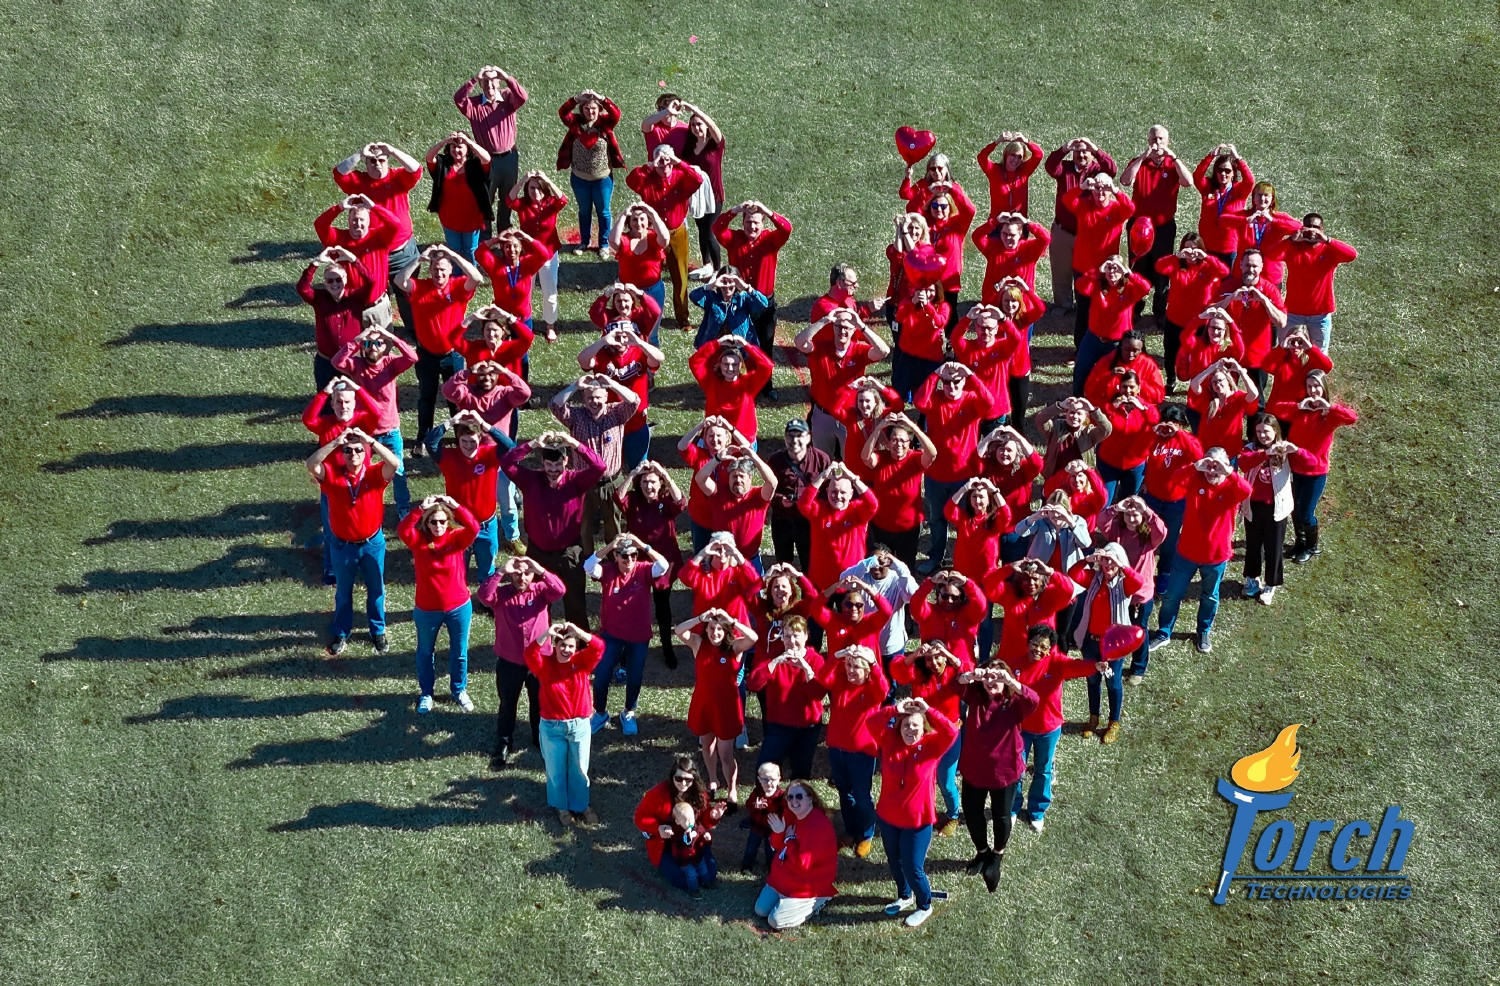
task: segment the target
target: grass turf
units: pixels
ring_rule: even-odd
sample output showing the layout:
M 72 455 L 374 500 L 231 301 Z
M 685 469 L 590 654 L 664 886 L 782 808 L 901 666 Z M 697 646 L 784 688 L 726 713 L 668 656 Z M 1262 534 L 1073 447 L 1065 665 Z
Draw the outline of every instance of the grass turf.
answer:
M 13 183 L 1 207 L 8 446 L 0 637 L 1 968 L 12 982 L 501 980 L 916 981 L 920 979 L 1144 982 L 1370 980 L 1477 982 L 1494 975 L 1495 748 L 1487 720 L 1498 696 L 1476 645 L 1495 630 L 1494 334 L 1494 182 L 1497 39 L 1492 5 L 1124 3 L 1101 15 L 1076 7 L 819 3 L 674 7 L 632 1 L 563 11 L 551 5 L 23 4 L 8 12 L 0 109 Z M 903 933 L 875 912 L 892 887 L 880 859 L 844 864 L 831 916 L 784 939 L 762 939 L 748 916 L 757 884 L 737 879 L 695 906 L 649 873 L 627 814 L 685 736 L 686 673 L 650 668 L 639 742 L 605 733 L 593 759 L 600 832 L 559 836 L 547 816 L 534 752 L 502 779 L 485 771 L 490 715 L 412 715 L 410 565 L 401 550 L 390 557 L 393 654 L 378 659 L 359 643 L 337 662 L 316 653 L 330 600 L 302 543 L 317 529 L 315 502 L 298 462 L 310 446 L 295 416 L 309 389 L 310 318 L 289 288 L 311 246 L 311 217 L 335 196 L 327 168 L 370 138 L 417 152 L 459 122 L 448 96 L 473 67 L 493 60 L 519 75 L 533 96 L 522 117 L 523 167 L 551 168 L 561 99 L 587 85 L 617 98 L 631 127 L 663 82 L 712 111 L 729 137 L 729 196 L 762 198 L 798 225 L 781 263 L 783 311 L 801 313 L 834 260 L 853 259 L 874 285 L 900 175 L 889 134 L 903 122 L 934 128 L 966 188 L 984 190 L 971 155 L 999 130 L 1018 126 L 1049 146 L 1083 132 L 1125 161 L 1159 119 L 1186 156 L 1232 139 L 1293 213 L 1315 207 L 1363 256 L 1339 275 L 1336 391 L 1358 403 L 1365 421 L 1341 437 L 1324 514 L 1326 552 L 1269 611 L 1227 600 L 1211 658 L 1178 643 L 1128 698 L 1124 739 L 1108 749 L 1065 735 L 1049 831 L 1016 833 L 1000 895 L 960 876 L 964 837 L 936 842 L 931 870 L 954 897 L 921 932 Z M 1395 802 L 1417 823 L 1407 904 L 1208 905 L 1228 818 L 1212 782 L 1291 721 L 1305 722 L 1295 819 L 1372 817 Z M 588 334 L 583 309 L 611 266 L 567 260 L 562 345 L 535 351 L 534 380 L 550 394 Z M 661 451 L 694 416 L 682 340 L 673 337 L 656 417 Z M 796 379 L 783 373 L 788 406 L 763 414 L 765 435 L 794 410 Z M 1048 323 L 1041 359 L 1057 364 L 1064 327 Z M 490 675 L 479 670 L 472 690 L 493 711 Z M 1037 178 L 1033 213 L 1046 215 L 1050 182 Z M 487 627 L 478 622 L 474 650 L 483 668 Z M 1066 710 L 1079 718 L 1083 686 L 1072 687 Z

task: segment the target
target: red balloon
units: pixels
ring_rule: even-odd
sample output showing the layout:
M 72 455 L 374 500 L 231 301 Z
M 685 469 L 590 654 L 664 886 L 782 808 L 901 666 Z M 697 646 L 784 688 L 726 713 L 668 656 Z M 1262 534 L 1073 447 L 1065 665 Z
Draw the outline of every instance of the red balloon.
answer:
M 1131 625 L 1113 625 L 1106 630 L 1101 640 L 1101 654 L 1105 660 L 1114 660 L 1122 658 L 1138 650 L 1145 639 L 1146 633 L 1144 628 Z
M 923 158 L 935 147 L 936 141 L 935 135 L 930 131 L 919 131 L 907 126 L 897 128 L 895 136 L 898 153 L 907 164 L 914 164 Z
M 1138 257 L 1144 255 L 1150 251 L 1154 242 L 1155 232 L 1154 225 L 1149 217 L 1141 217 L 1133 223 L 1130 231 L 1129 240 L 1131 252 Z

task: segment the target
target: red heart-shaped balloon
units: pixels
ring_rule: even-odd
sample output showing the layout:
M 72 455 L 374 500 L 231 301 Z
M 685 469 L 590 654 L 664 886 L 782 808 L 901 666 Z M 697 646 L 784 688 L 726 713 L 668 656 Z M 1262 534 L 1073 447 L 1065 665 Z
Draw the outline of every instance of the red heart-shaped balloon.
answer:
M 923 158 L 935 147 L 936 141 L 934 133 L 930 131 L 919 131 L 907 126 L 897 128 L 895 136 L 898 153 L 907 164 L 914 164 Z
M 1100 644 L 1101 655 L 1106 660 L 1116 660 L 1136 651 L 1145 640 L 1145 631 L 1142 627 L 1131 625 L 1113 625 L 1106 630 Z
M 1129 239 L 1130 248 L 1135 257 L 1143 256 L 1151 251 L 1155 237 L 1155 229 L 1152 220 L 1148 217 L 1140 217 L 1135 221 L 1130 230 Z

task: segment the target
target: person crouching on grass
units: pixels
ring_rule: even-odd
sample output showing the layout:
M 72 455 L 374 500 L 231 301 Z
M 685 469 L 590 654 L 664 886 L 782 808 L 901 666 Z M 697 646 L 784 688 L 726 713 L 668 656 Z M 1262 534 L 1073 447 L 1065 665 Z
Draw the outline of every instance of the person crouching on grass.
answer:
M 559 821 L 564 827 L 578 823 L 597 824 L 598 816 L 590 806 L 590 783 L 588 775 L 591 744 L 589 717 L 592 711 L 591 674 L 604 652 L 604 640 L 571 623 L 564 621 L 552 624 L 548 634 L 531 644 L 526 651 L 526 664 L 540 682 L 540 741 L 545 770 L 548 805 L 557 811 Z
M 809 783 L 802 780 L 792 780 L 785 794 L 785 810 L 768 815 L 767 823 L 771 831 L 770 845 L 773 852 L 770 873 L 755 903 L 755 914 L 765 917 L 772 930 L 783 930 L 801 925 L 810 917 L 820 912 L 837 892 L 834 882 L 838 865 L 838 845 L 834 829 L 824 807 Z
M 712 847 L 712 828 L 724 814 L 726 805 L 721 802 L 712 803 L 700 816 L 688 802 L 678 802 L 672 809 L 672 835 L 668 843 L 668 851 L 678 879 L 672 879 L 672 870 L 667 871 L 674 884 L 687 892 L 695 900 L 702 900 L 702 889 L 716 889 L 718 868 Z

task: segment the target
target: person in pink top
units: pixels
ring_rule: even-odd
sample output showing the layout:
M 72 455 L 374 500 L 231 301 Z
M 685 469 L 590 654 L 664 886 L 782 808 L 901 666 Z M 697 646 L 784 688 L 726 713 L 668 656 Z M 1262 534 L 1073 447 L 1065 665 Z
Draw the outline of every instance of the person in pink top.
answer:
M 1326 486 L 1331 448 L 1336 430 L 1356 423 L 1359 418 L 1353 407 L 1330 400 L 1324 371 L 1308 372 L 1305 382 L 1306 396 L 1295 404 L 1288 402 L 1267 408 L 1273 415 L 1288 423 L 1287 438 L 1311 454 L 1311 461 L 1294 460 L 1292 464 L 1293 524 L 1296 537 L 1292 560 L 1302 565 L 1320 552 L 1319 541 L 1320 528 L 1316 511 Z
M 451 690 L 455 703 L 467 713 L 475 708 L 467 692 L 468 650 L 472 605 L 466 583 L 465 552 L 474 540 L 479 526 L 472 513 L 449 496 L 433 496 L 424 499 L 399 525 L 397 534 L 412 552 L 416 583 L 416 597 L 413 617 L 417 630 L 416 663 L 420 692 L 417 713 L 430 713 L 434 703 L 436 638 L 440 629 L 446 627 L 449 638 L 448 663 Z
M 589 729 L 590 677 L 603 655 L 604 640 L 565 620 L 553 625 L 545 636 L 528 646 L 525 653 L 526 665 L 538 679 L 541 721 L 541 747 L 547 785 L 547 804 L 558 812 L 559 822 L 565 826 L 581 823 L 596 824 L 599 818 L 590 806 L 590 782 L 588 776 L 592 737 Z
M 872 847 L 876 821 L 872 792 L 877 746 L 867 727 L 871 712 L 883 704 L 890 689 L 876 651 L 856 645 L 832 654 L 816 677 L 829 695 L 830 705 L 826 742 L 832 781 L 839 794 L 841 819 L 845 838 L 859 859 L 867 858 Z
M 419 252 L 412 230 L 409 195 L 420 182 L 423 170 L 421 162 L 391 144 L 377 141 L 367 144 L 335 165 L 331 176 L 337 187 L 348 195 L 362 195 L 388 210 L 397 222 L 398 229 L 388 256 L 388 269 L 392 275 L 417 261 Z M 393 282 L 396 302 L 404 325 L 412 325 L 412 309 L 404 291 Z M 392 167 L 393 158 L 398 166 Z
M 1238 246 L 1238 217 L 1244 213 L 1255 179 L 1247 164 L 1239 154 L 1233 144 L 1220 144 L 1201 160 L 1194 172 L 1194 184 L 1202 197 L 1198 230 L 1208 251 L 1229 267 L 1233 267 Z
M 557 218 L 568 202 L 567 196 L 542 171 L 534 170 L 527 173 L 507 195 L 505 205 L 515 213 L 520 229 L 549 251 L 549 257 L 535 275 L 542 294 L 542 317 L 546 342 L 555 342 L 558 313 L 558 277 L 562 244 L 556 229 Z
M 821 590 L 837 582 L 843 571 L 863 558 L 867 547 L 867 529 L 878 508 L 878 501 L 865 482 L 842 462 L 834 462 L 805 487 L 798 499 L 798 509 L 808 518 L 812 531 L 812 549 L 808 577 Z
M 1158 629 L 1148 641 L 1153 650 L 1168 644 L 1187 588 L 1195 575 L 1201 575 L 1202 583 L 1197 618 L 1196 648 L 1202 654 L 1212 650 L 1210 634 L 1219 601 L 1219 589 L 1228 562 L 1232 556 L 1232 541 L 1240 503 L 1250 496 L 1250 483 L 1234 472 L 1227 454 L 1222 448 L 1213 447 L 1197 462 L 1182 463 L 1176 470 L 1187 490 L 1185 512 L 1177 547 L 1177 556 L 1163 593 L 1158 618 Z
M 479 587 L 473 600 L 493 614 L 495 627 L 496 683 L 499 701 L 496 740 L 490 763 L 491 770 L 499 770 L 506 766 L 512 749 L 520 694 L 524 689 L 528 697 L 530 729 L 533 747 L 540 748 L 539 732 L 540 722 L 538 680 L 527 667 L 525 656 L 528 647 L 547 632 L 550 605 L 564 597 L 565 587 L 561 579 L 544 568 L 535 559 L 515 557 L 510 559 Z
M 1021 722 L 1038 706 L 1039 695 L 1016 678 L 1004 663 L 967 671 L 956 678 L 966 707 L 960 743 L 963 751 L 959 763 L 964 775 L 961 798 L 968 831 L 977 853 L 964 868 L 970 876 L 981 872 L 988 891 L 996 892 L 1015 815 L 1010 809 L 1019 791 L 1025 767 Z M 987 801 L 991 810 L 995 840 L 992 848 L 984 820 Z
M 515 185 L 518 174 L 519 154 L 517 146 L 517 112 L 528 99 L 528 93 L 515 77 L 495 66 L 489 64 L 460 85 L 453 96 L 454 104 L 470 123 L 477 146 L 484 150 L 487 170 L 487 199 L 494 199 L 499 213 L 497 229 L 504 230 L 511 226 L 510 212 L 503 195 Z
M 1041 164 L 1045 154 L 1042 147 L 1018 131 L 1005 131 L 978 152 L 977 162 L 988 180 L 990 197 L 989 215 L 992 219 L 1002 213 L 1012 212 L 1026 214 L 1029 210 L 1029 179 Z M 992 156 L 999 149 L 1002 159 L 996 162 Z
M 397 378 L 417 362 L 417 353 L 411 345 L 384 327 L 371 327 L 342 346 L 332 359 L 334 368 L 356 382 L 370 396 L 377 410 L 377 430 L 372 433 L 377 441 L 391 449 L 398 458 L 404 455 L 396 390 Z M 410 495 L 403 464 L 392 484 L 397 515 L 404 517 L 410 509 Z
M 1062 709 L 1062 689 L 1066 681 L 1104 673 L 1109 667 L 1104 663 L 1069 658 L 1056 647 L 1058 636 L 1054 627 L 1043 624 L 1034 624 L 1021 632 L 1023 648 L 1018 656 L 1010 659 L 1015 678 L 1037 695 L 1038 703 L 1021 721 L 1022 759 L 1030 758 L 1032 779 L 1028 788 L 1018 780 L 1010 812 L 1027 823 L 1034 832 L 1042 832 L 1045 826 L 1044 817 L 1053 800 L 1054 758 L 1064 719 Z
M 921 925 L 932 913 L 932 890 L 924 867 L 936 817 L 934 785 L 939 761 L 956 739 L 960 726 L 920 698 L 907 698 L 892 710 L 878 709 L 870 712 L 867 729 L 875 738 L 880 755 L 881 792 L 876 811 L 887 860 L 897 888 L 897 899 L 885 906 L 886 915 L 897 916 L 910 909 L 904 922 L 909 928 Z
M 417 361 L 415 368 L 419 387 L 417 406 L 417 455 L 421 454 L 420 440 L 432 429 L 439 386 L 465 365 L 464 357 L 458 352 L 466 329 L 466 311 L 478 285 L 484 282 L 484 274 L 448 246 L 435 245 L 423 251 L 409 264 L 393 272 L 393 284 L 407 305 L 406 328 L 415 336 Z M 428 264 L 428 277 L 417 276 L 423 260 Z
M 1157 551 L 1166 540 L 1169 532 L 1166 521 L 1150 508 L 1142 497 L 1133 495 L 1122 499 L 1108 508 L 1100 517 L 1096 531 L 1099 542 L 1117 544 L 1124 550 L 1128 566 L 1141 577 L 1141 587 L 1130 597 L 1130 618 L 1133 625 L 1148 629 L 1148 620 L 1155 594 Z M 1138 683 L 1144 677 L 1149 659 L 1149 641 L 1144 641 L 1135 653 L 1131 665 L 1123 674 L 1124 681 Z
M 1331 347 L 1332 317 L 1336 307 L 1333 284 L 1337 268 L 1358 258 L 1358 252 L 1347 243 L 1327 237 L 1323 217 L 1316 212 L 1303 216 L 1302 227 L 1283 240 L 1270 256 L 1285 263 L 1287 270 L 1286 300 L 1288 333 L 1298 327 L 1306 328 L 1314 345 L 1325 352 Z
M 669 588 L 671 579 L 671 565 L 663 555 L 641 539 L 629 533 L 623 533 L 584 561 L 583 568 L 586 575 L 600 584 L 600 632 L 605 641 L 605 655 L 594 673 L 591 731 L 596 733 L 608 723 L 607 698 L 612 675 L 617 666 L 623 666 L 626 672 L 625 707 L 619 718 L 622 733 L 629 737 L 638 734 L 636 710 L 643 680 L 646 657 L 652 630 L 651 598 L 654 591 Z

